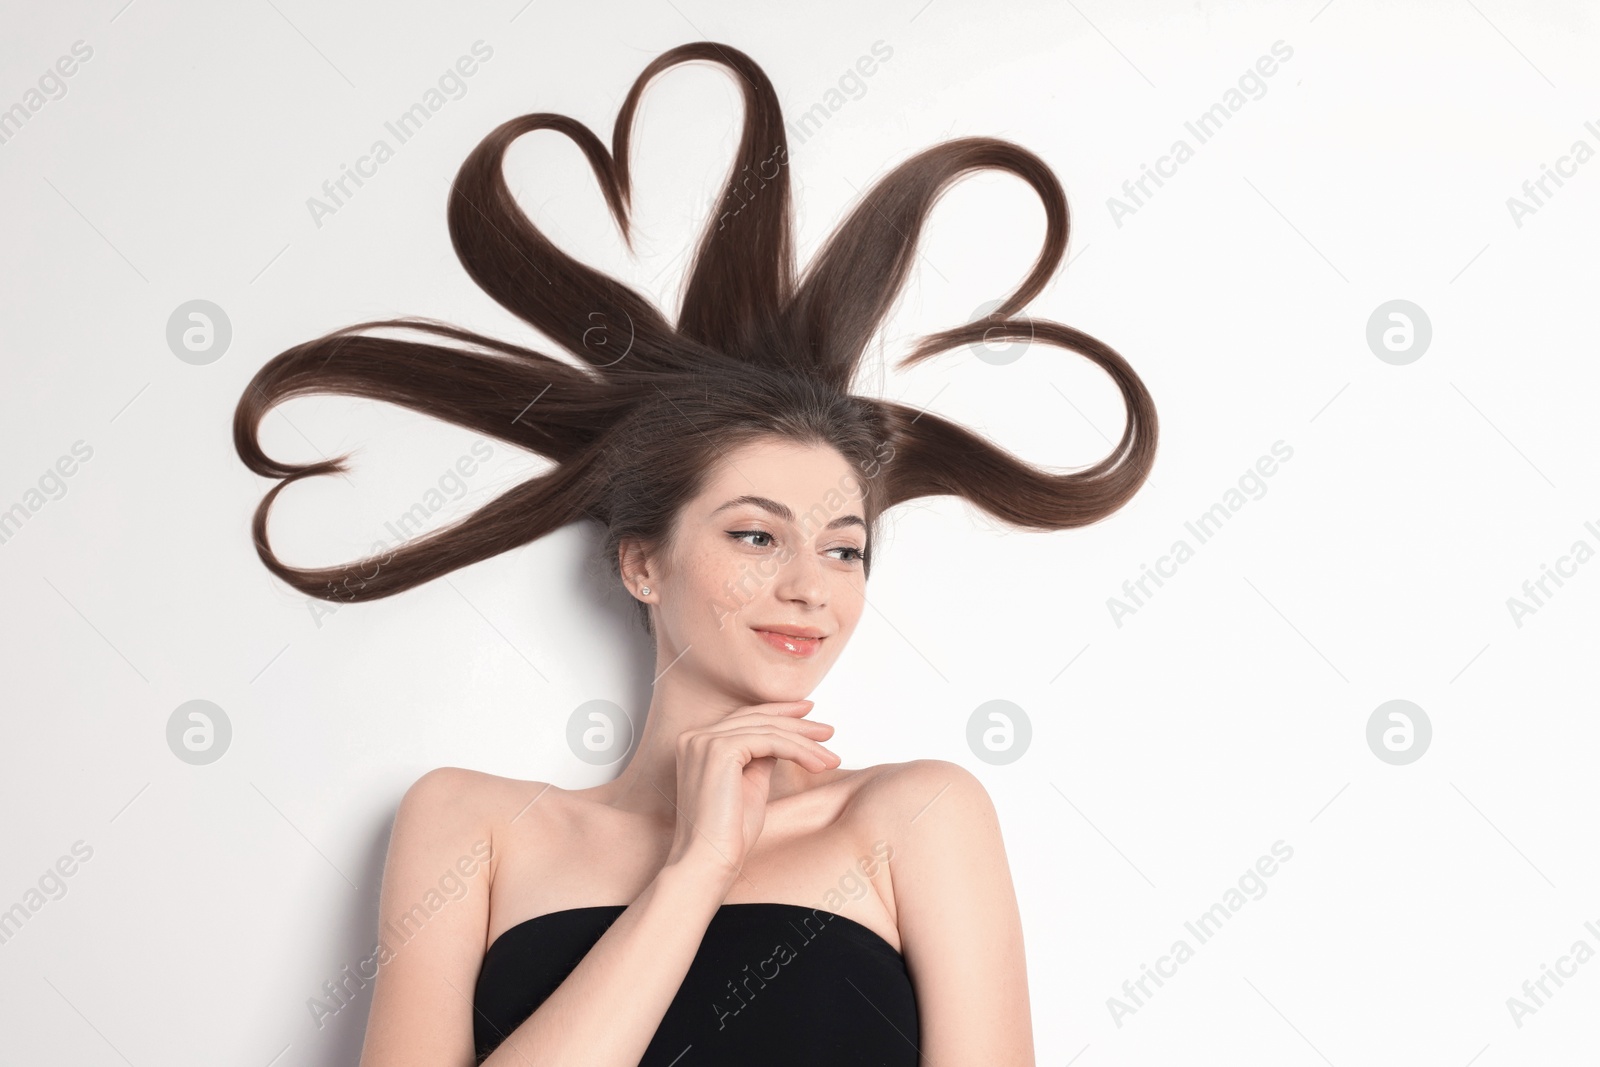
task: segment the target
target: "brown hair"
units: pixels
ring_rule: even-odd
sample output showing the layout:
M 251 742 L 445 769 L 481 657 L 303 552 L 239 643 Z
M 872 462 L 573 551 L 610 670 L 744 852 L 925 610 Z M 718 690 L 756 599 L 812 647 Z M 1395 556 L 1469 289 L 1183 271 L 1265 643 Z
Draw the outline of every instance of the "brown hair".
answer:
M 360 323 L 292 347 L 267 362 L 253 378 L 234 412 L 234 442 L 243 463 L 258 474 L 279 479 L 253 513 L 256 552 L 270 571 L 306 594 L 345 602 L 385 597 L 529 542 L 583 516 L 602 524 L 612 570 L 625 537 L 656 548 L 668 544 L 678 510 L 700 490 L 718 454 L 758 437 L 774 437 L 835 447 L 861 478 L 870 534 L 883 510 L 915 497 L 954 493 L 1021 529 L 1052 530 L 1086 525 L 1117 511 L 1145 481 L 1155 458 L 1158 419 L 1147 389 L 1119 353 L 1068 325 L 1017 315 L 1054 274 L 1066 249 L 1070 217 L 1061 184 L 1041 159 L 1020 146 L 990 137 L 965 137 L 938 144 L 905 161 L 872 186 L 798 279 L 794 268 L 787 149 L 777 94 L 755 61 L 731 46 L 702 41 L 670 49 L 644 69 L 617 114 L 611 153 L 587 127 L 563 115 L 536 112 L 500 124 L 468 155 L 453 184 L 447 214 L 452 243 L 467 273 L 493 298 L 588 365 L 581 366 L 421 316 Z M 1101 461 L 1073 473 L 1049 474 L 936 414 L 851 393 L 859 361 L 905 281 L 925 217 L 951 182 L 975 168 L 1008 171 L 1032 186 L 1047 213 L 1044 246 L 1025 280 L 989 317 L 925 336 L 899 364 L 904 367 L 957 347 L 1001 339 L 1050 344 L 1083 354 L 1108 373 L 1122 393 L 1128 416 L 1120 441 Z M 261 450 L 256 432 L 265 413 L 283 399 L 322 391 L 401 404 L 540 454 L 555 464 L 462 519 L 384 555 L 334 567 L 296 568 L 279 561 L 268 543 L 265 520 L 276 495 L 298 479 L 344 471 L 347 456 L 301 466 L 274 461 Z M 744 89 L 744 125 L 731 176 L 695 254 L 676 327 L 638 292 L 560 252 L 519 209 L 501 172 L 511 142 L 531 130 L 559 130 L 584 151 L 629 248 L 629 139 L 635 109 L 648 82 L 672 66 L 696 59 L 725 65 Z M 401 326 L 460 344 L 376 337 L 362 330 Z

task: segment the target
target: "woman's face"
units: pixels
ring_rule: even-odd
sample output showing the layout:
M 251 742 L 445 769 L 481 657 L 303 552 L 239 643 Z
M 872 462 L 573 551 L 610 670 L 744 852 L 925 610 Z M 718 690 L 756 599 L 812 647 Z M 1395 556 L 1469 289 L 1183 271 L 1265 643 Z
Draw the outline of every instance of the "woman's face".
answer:
M 658 646 L 658 670 L 688 671 L 703 685 L 730 694 L 744 704 L 804 698 L 825 676 L 853 632 L 864 605 L 863 556 L 867 543 L 861 479 L 842 455 L 830 447 L 766 437 L 729 452 L 713 467 L 704 490 L 681 510 L 667 559 L 652 561 L 649 581 Z

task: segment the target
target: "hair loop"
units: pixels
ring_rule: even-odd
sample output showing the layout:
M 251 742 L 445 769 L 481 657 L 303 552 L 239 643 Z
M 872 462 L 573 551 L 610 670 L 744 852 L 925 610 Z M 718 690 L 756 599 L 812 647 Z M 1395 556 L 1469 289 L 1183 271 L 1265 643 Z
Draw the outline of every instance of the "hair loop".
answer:
M 619 108 L 610 151 L 585 125 L 563 115 L 535 112 L 500 124 L 466 157 L 452 185 L 446 216 L 453 246 L 467 274 L 498 303 L 549 337 L 578 364 L 431 319 L 414 317 L 360 323 L 295 346 L 270 359 L 252 378 L 234 410 L 234 447 L 250 471 L 280 480 L 256 507 L 251 526 L 257 553 L 271 572 L 307 595 L 342 601 L 382 598 L 514 548 L 581 518 L 601 523 L 613 573 L 625 540 L 655 549 L 669 543 L 676 515 L 720 458 L 746 442 L 772 436 L 833 447 L 859 475 L 870 532 L 885 509 L 920 496 L 959 494 L 1001 520 L 1026 529 L 1064 529 L 1093 523 L 1122 507 L 1145 481 L 1155 460 L 1158 430 L 1154 403 L 1140 378 L 1115 350 L 1071 326 L 1018 315 L 1055 274 L 1067 247 L 1070 219 L 1062 184 L 1037 155 L 996 137 L 964 137 L 932 146 L 897 166 L 867 190 L 797 280 L 785 130 L 776 92 L 756 62 L 730 45 L 699 41 L 670 49 L 646 67 Z M 1047 219 L 1041 250 L 1032 268 L 990 318 L 927 334 L 898 364 L 903 368 L 957 347 L 1002 338 L 1055 346 L 1089 358 L 1117 383 L 1128 413 L 1122 436 L 1111 452 L 1084 470 L 1050 474 L 939 415 L 852 393 L 861 359 L 906 282 L 928 213 L 953 182 L 979 168 L 1014 173 L 1038 194 Z M 332 567 L 298 568 L 280 562 L 269 543 L 265 523 L 274 499 L 295 480 L 345 471 L 348 455 L 302 466 L 273 460 L 259 447 L 258 425 L 274 404 L 312 392 L 346 394 L 405 406 L 546 457 L 554 464 L 454 523 L 379 555 Z M 721 64 L 737 78 L 743 93 L 743 130 L 727 182 L 695 250 L 675 326 L 643 294 L 561 252 L 519 208 L 502 173 L 505 151 L 522 134 L 545 129 L 565 135 L 583 152 L 630 251 L 630 133 L 642 93 L 659 74 L 691 60 Z M 380 337 L 367 332 L 383 326 L 422 332 L 433 341 Z

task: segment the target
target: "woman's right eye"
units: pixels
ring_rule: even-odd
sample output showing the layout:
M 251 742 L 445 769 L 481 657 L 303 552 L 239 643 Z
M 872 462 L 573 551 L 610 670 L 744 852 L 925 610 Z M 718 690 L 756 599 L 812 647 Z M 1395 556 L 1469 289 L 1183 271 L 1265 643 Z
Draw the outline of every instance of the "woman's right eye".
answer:
M 747 537 L 765 537 L 770 539 L 772 535 L 766 531 L 754 530 L 747 531 L 729 531 L 729 536 L 736 540 L 741 540 Z M 769 547 L 766 545 L 753 545 L 750 547 Z

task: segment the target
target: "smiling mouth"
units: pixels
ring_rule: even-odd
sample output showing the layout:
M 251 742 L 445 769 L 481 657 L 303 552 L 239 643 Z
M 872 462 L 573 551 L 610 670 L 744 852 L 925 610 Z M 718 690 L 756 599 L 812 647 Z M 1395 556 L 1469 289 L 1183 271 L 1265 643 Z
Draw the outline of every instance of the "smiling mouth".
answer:
M 756 629 L 757 635 L 771 647 L 787 655 L 802 658 L 811 656 L 817 652 L 826 637 L 801 637 L 764 630 Z

